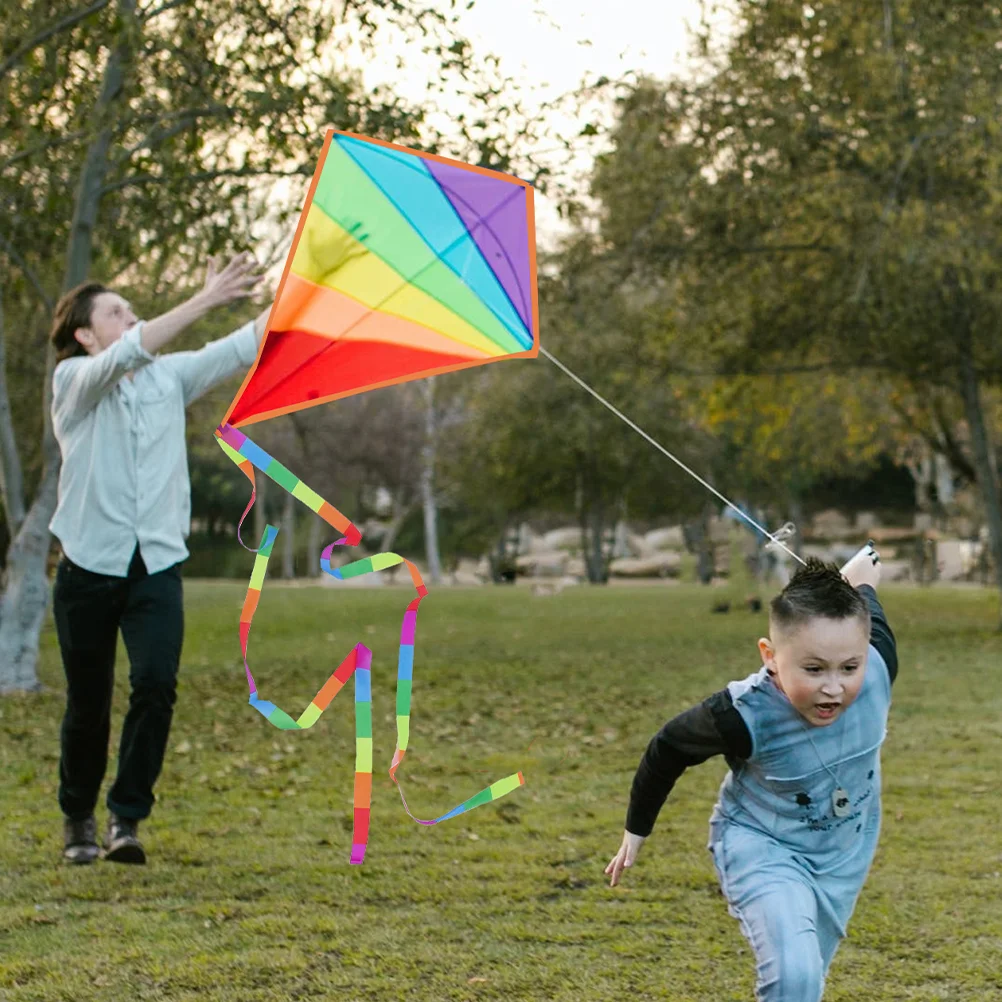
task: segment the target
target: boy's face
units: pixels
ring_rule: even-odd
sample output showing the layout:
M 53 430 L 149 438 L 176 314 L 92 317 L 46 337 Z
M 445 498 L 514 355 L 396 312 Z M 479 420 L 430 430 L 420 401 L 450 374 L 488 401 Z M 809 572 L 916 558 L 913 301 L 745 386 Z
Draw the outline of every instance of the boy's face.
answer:
M 106 291 L 98 294 L 92 302 L 90 326 L 83 328 L 78 328 L 75 334 L 76 339 L 83 345 L 89 354 L 96 355 L 118 341 L 126 331 L 136 324 L 138 319 L 127 301 L 117 293 Z
M 773 638 L 760 638 L 759 647 L 763 662 L 771 673 L 777 685 L 807 722 L 816 726 L 828 726 L 842 714 L 858 695 L 863 682 L 869 642 L 866 620 L 857 617 L 838 619 L 816 617 L 797 629 L 788 632 L 773 630 Z

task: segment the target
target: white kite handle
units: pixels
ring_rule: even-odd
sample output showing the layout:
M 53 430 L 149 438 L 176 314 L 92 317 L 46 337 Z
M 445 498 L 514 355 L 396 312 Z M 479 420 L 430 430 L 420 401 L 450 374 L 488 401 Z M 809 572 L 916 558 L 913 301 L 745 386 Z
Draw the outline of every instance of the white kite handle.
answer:
M 847 567 L 855 561 L 865 555 L 869 557 L 873 565 L 880 563 L 880 557 L 875 547 L 874 541 L 871 539 L 850 558 L 841 569 L 843 575 Z

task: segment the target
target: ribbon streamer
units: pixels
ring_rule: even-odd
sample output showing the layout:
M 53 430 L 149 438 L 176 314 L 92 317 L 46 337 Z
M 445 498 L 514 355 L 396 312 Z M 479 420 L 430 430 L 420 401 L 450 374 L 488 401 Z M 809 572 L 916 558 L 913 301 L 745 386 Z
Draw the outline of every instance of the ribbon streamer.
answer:
M 352 522 L 236 428 L 224 423 L 215 430 L 216 442 L 250 481 L 252 488 L 252 499 L 241 519 L 241 525 L 256 497 L 255 468 L 295 496 L 342 535 L 323 550 L 320 562 L 325 573 L 341 581 L 405 564 L 418 594 L 406 607 L 401 628 L 397 675 L 396 716 L 397 742 L 389 773 L 399 792 L 405 812 L 418 824 L 434 825 L 502 797 L 525 784 L 521 771 L 494 783 L 438 818 L 426 821 L 412 815 L 396 774 L 408 748 L 414 651 L 417 609 L 428 591 L 415 564 L 394 553 L 380 553 L 333 569 L 329 561 L 335 545 L 357 546 L 362 535 Z M 256 555 L 240 619 L 240 643 L 250 694 L 249 701 L 273 726 L 286 731 L 311 728 L 350 678 L 355 679 L 356 754 L 351 865 L 363 863 L 368 840 L 372 781 L 371 649 L 357 643 L 296 721 L 273 703 L 261 699 L 247 660 L 247 644 L 253 616 L 256 611 L 278 529 L 268 523 Z

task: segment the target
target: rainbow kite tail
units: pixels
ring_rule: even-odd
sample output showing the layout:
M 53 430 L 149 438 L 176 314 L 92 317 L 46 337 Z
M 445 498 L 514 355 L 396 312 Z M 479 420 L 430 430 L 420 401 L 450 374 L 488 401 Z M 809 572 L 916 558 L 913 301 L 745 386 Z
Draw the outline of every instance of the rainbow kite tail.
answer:
M 525 783 L 522 772 L 503 778 L 435 820 L 421 820 L 411 813 L 396 773 L 405 756 L 408 743 L 417 609 L 428 592 L 416 565 L 394 553 L 380 553 L 336 568 L 329 563 L 335 545 L 357 545 L 362 536 L 354 524 L 243 434 L 225 423 L 216 430 L 217 442 L 254 485 L 254 467 L 301 500 L 343 536 L 325 547 L 319 560 L 323 571 L 335 579 L 345 580 L 404 564 L 408 567 L 417 595 L 407 606 L 401 626 L 397 681 L 396 710 L 397 743 L 389 774 L 399 792 L 406 814 L 421 825 L 433 825 L 502 797 Z M 274 726 L 286 730 L 311 728 L 353 673 L 355 677 L 356 763 L 353 805 L 353 839 L 350 864 L 362 864 L 367 846 L 371 804 L 372 774 L 371 649 L 358 643 L 335 671 L 297 721 L 274 704 L 260 699 L 247 659 L 248 637 L 278 530 L 269 524 L 265 529 L 255 560 L 240 620 L 240 643 L 250 694 L 249 702 Z
M 334 545 L 356 546 L 361 540 L 361 532 L 352 522 L 305 484 L 295 475 L 253 442 L 239 430 L 227 424 L 221 424 L 215 431 L 216 440 L 225 453 L 241 470 L 255 486 L 254 472 L 255 468 L 298 499 L 342 535 Z

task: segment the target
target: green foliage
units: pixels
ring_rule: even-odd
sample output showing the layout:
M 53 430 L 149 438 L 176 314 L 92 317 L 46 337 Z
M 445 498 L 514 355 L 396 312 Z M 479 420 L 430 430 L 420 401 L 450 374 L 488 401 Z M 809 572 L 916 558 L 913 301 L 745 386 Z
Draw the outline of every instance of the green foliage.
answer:
M 739 0 L 737 35 L 709 62 L 704 83 L 662 85 L 646 80 L 621 100 L 615 147 L 598 165 L 593 188 L 603 205 L 602 234 L 641 273 L 664 282 L 665 308 L 675 323 L 667 328 L 665 352 L 676 357 L 699 344 L 720 365 L 761 372 L 809 361 L 834 367 L 866 366 L 956 388 L 961 357 L 971 354 L 982 380 L 1002 377 L 996 317 L 1000 306 L 994 263 L 999 253 L 999 170 L 1002 165 L 997 123 L 1002 72 L 993 43 L 1002 27 L 1002 11 L 985 4 L 826 2 L 798 5 Z
M 186 582 L 187 637 L 172 735 L 153 817 L 139 828 L 151 858 L 146 868 L 60 866 L 61 830 L 56 794 L 62 675 L 51 626 L 43 635 L 40 675 L 49 690 L 0 705 L 0 803 L 4 804 L 5 864 L 0 870 L 0 993 L 10 1002 L 153 998 L 174 1002 L 270 1002 L 292 998 L 619 1001 L 623 999 L 741 1002 L 753 997 L 753 955 L 722 900 L 706 845 L 707 819 L 726 765 L 716 758 L 682 776 L 636 866 L 613 891 L 602 872 L 621 840 L 631 780 L 648 738 L 669 718 L 754 668 L 766 614 L 711 615 L 709 595 L 696 587 L 573 589 L 543 600 L 520 588 L 432 591 L 420 609 L 410 748 L 398 775 L 413 813 L 433 818 L 500 777 L 522 769 L 527 785 L 497 803 L 427 829 L 405 816 L 387 772 L 394 745 L 393 668 L 406 592 L 266 587 L 251 636 L 250 659 L 262 695 L 295 715 L 305 707 L 344 652 L 361 639 L 373 649 L 373 811 L 367 860 L 349 867 L 354 729 L 350 685 L 309 732 L 279 734 L 250 707 L 236 636 L 244 586 Z M 884 821 L 878 855 L 828 979 L 825 1002 L 902 1002 L 906 999 L 986 1002 L 1001 985 L 997 768 L 1002 700 L 991 680 L 1002 660 L 1002 639 L 982 629 L 992 598 L 975 590 L 890 588 L 882 597 L 900 644 L 901 664 L 883 757 Z M 111 719 L 117 736 L 129 693 L 120 685 Z
M 676 467 L 660 462 L 649 444 L 544 357 L 536 361 L 504 363 L 487 374 L 458 434 L 462 441 L 448 474 L 461 483 L 467 505 L 496 511 L 502 523 L 505 514 L 560 513 L 585 521 L 597 516 L 606 526 L 625 510 L 635 517 L 692 507 L 692 494 Z M 675 385 L 654 375 L 637 354 L 637 335 L 630 322 L 629 291 L 621 287 L 615 267 L 584 236 L 559 255 L 557 276 L 540 278 L 540 322 L 545 325 L 544 348 L 656 438 L 670 442 L 673 449 L 692 460 L 706 444 L 683 425 Z

